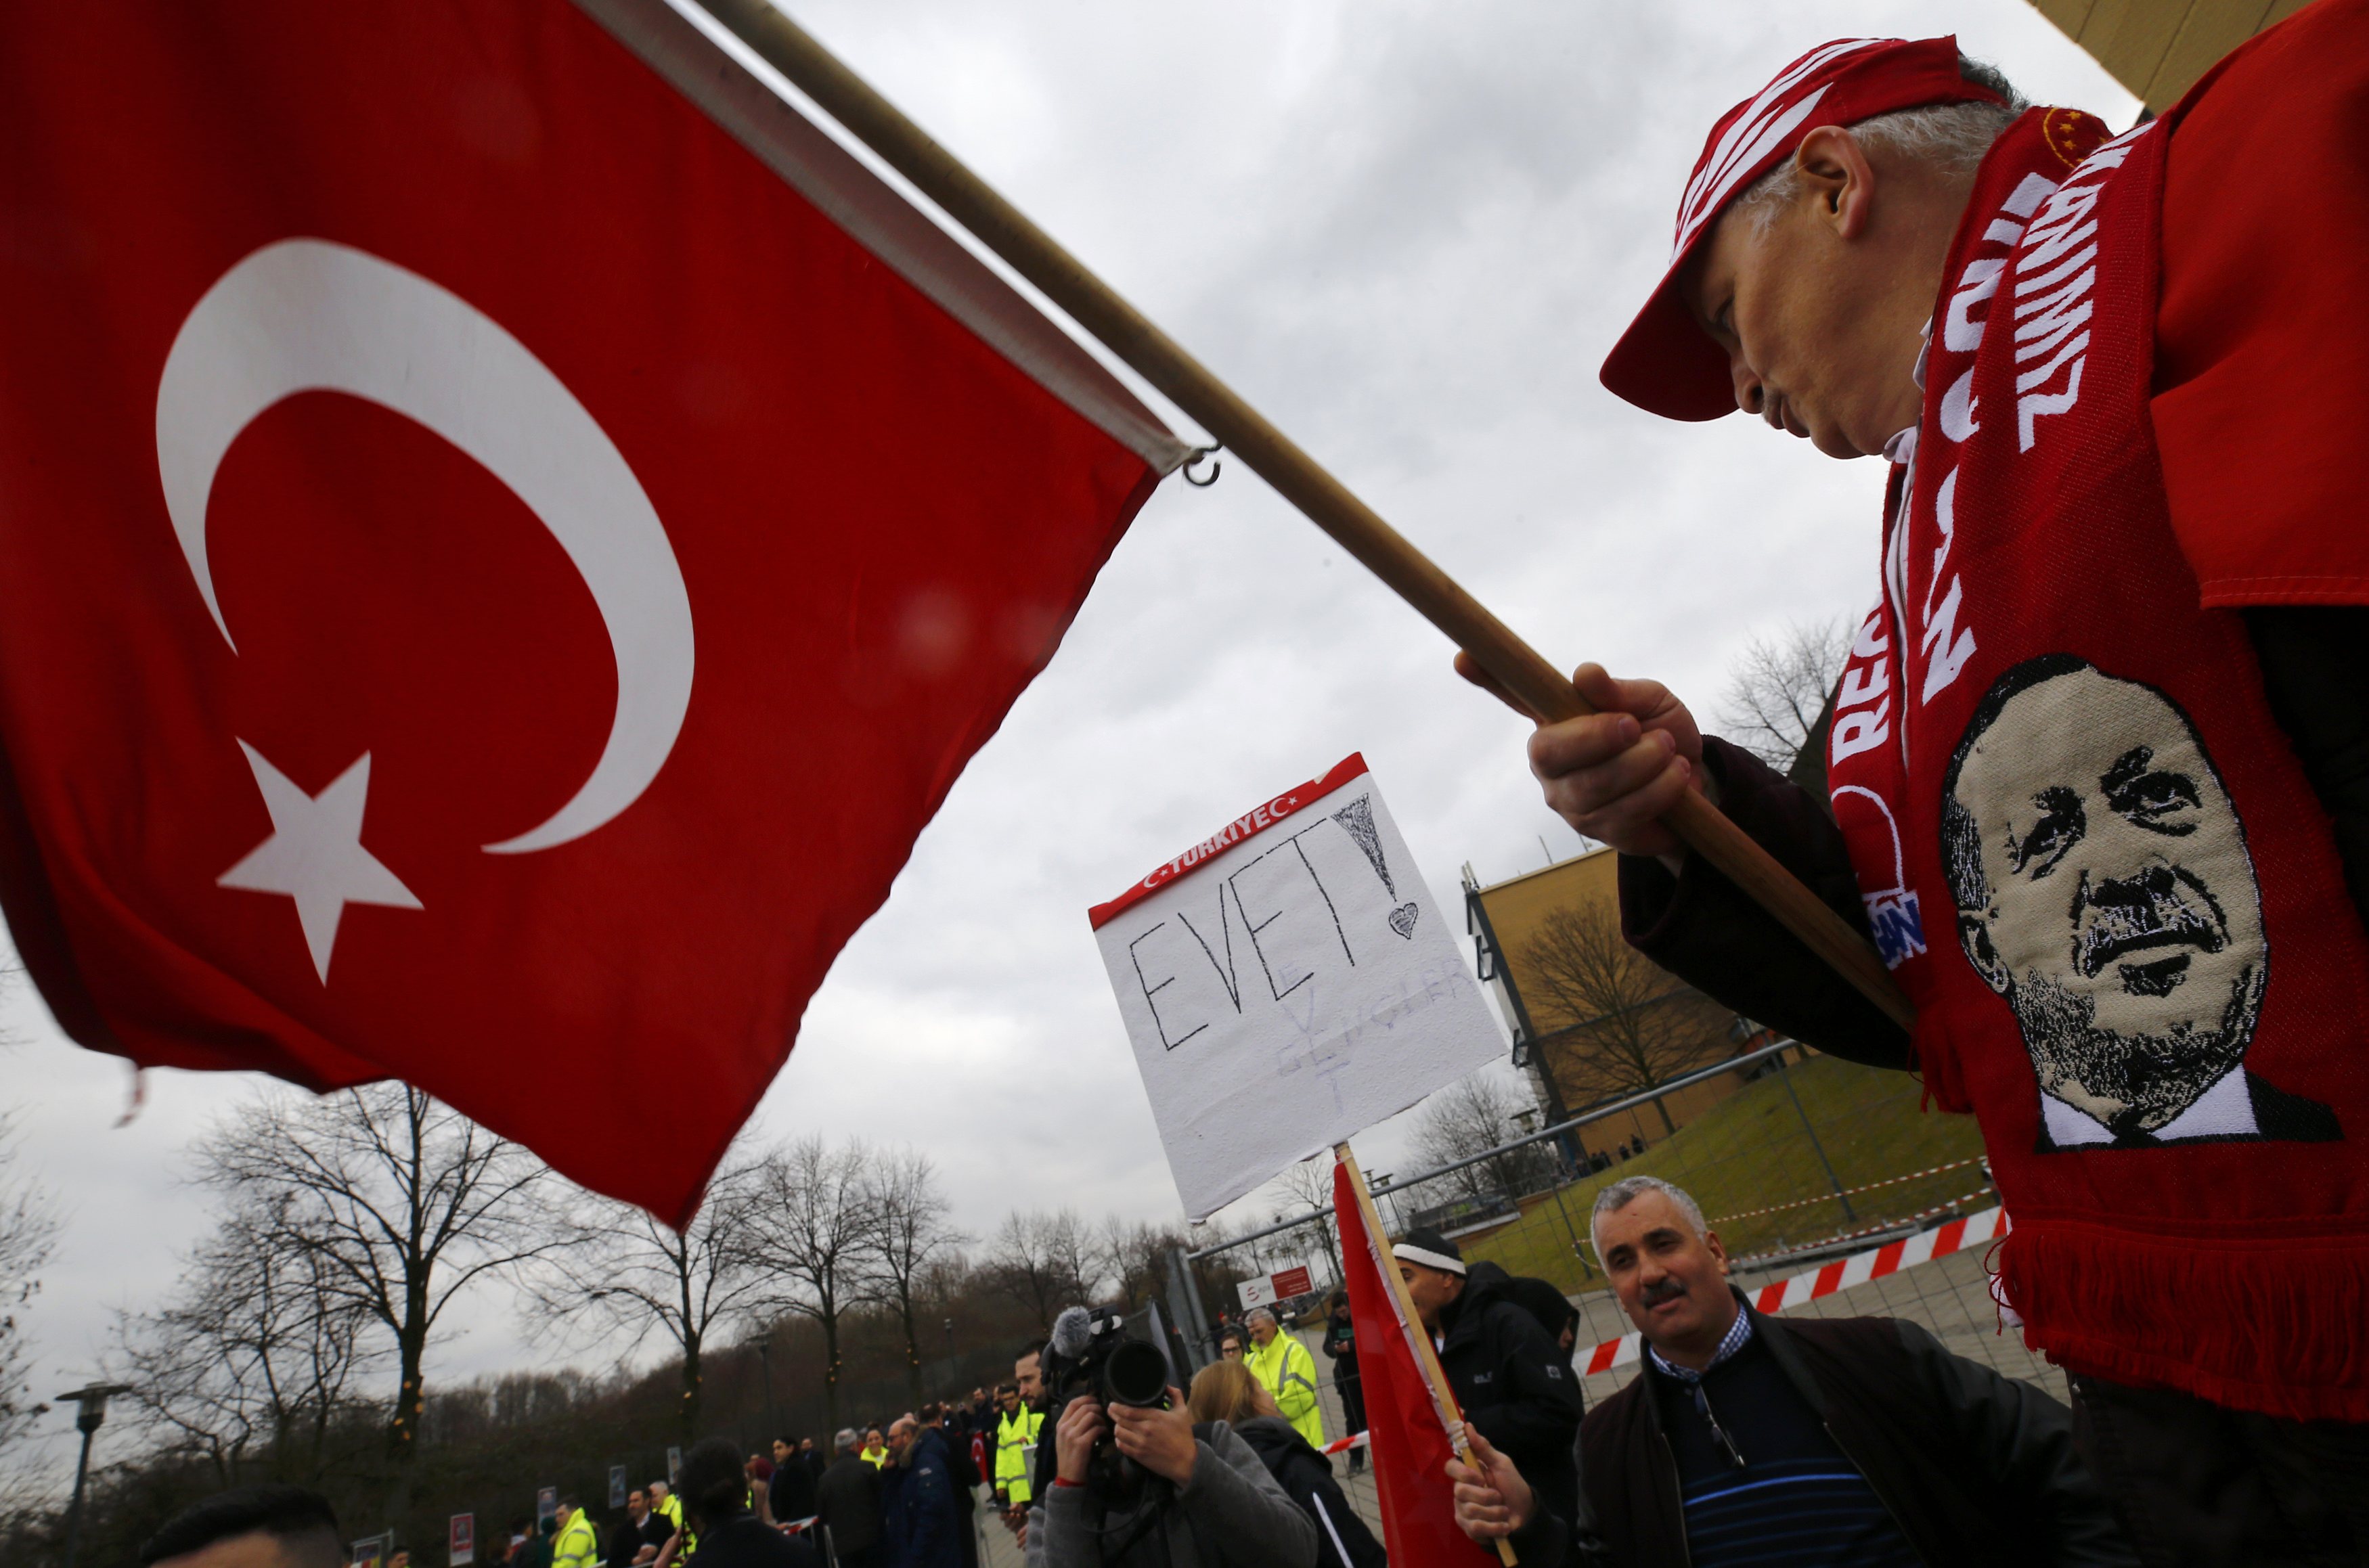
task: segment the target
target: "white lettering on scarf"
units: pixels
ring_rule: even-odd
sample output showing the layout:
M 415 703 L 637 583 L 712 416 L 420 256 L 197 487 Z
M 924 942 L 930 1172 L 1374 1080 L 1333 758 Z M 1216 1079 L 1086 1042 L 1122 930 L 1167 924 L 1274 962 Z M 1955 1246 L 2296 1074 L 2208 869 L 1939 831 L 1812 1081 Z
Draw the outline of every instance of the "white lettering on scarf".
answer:
M 2014 322 L 2019 451 L 2031 452 L 2038 437 L 2037 419 L 2069 412 L 2078 402 L 2089 334 L 2084 325 L 2091 318 L 2096 271 L 2098 222 L 2091 214 L 2103 189 L 2106 176 L 2126 159 L 2133 139 L 2149 128 L 2144 124 L 2101 145 L 2046 200 L 2023 237 L 2023 247 L 2014 258 Z

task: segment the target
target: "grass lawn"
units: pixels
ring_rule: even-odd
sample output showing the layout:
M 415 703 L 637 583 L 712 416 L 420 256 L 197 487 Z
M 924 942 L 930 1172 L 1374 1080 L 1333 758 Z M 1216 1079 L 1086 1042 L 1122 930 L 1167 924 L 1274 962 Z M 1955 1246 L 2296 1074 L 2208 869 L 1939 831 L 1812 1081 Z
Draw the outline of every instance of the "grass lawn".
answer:
M 1654 1173 L 1691 1192 L 1732 1255 L 1763 1253 L 1909 1216 L 1982 1186 L 1980 1168 L 1970 1165 L 1855 1196 L 1847 1219 L 1803 1124 L 1806 1118 L 1842 1186 L 1848 1188 L 1976 1156 L 1983 1147 L 1974 1118 L 1919 1110 L 1921 1085 L 1908 1075 L 1815 1057 L 1747 1086 L 1635 1158 L 1549 1195 L 1525 1200 L 1523 1218 L 1497 1230 L 1461 1239 L 1467 1259 L 1495 1261 L 1512 1273 L 1547 1278 L 1572 1293 L 1603 1287 L 1593 1259 L 1574 1256 L 1571 1235 L 1584 1237 L 1597 1188 L 1624 1175 Z M 1821 1200 L 1747 1218 L 1745 1213 L 1805 1199 Z M 1800 1113 L 1787 1089 L 1788 1080 L 1800 1099 Z

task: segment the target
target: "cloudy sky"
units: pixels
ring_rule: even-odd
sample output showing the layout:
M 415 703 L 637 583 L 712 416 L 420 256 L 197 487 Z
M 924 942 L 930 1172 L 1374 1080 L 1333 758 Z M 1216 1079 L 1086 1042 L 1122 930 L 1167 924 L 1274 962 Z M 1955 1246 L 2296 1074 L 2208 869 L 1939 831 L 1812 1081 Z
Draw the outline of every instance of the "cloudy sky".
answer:
M 1597 387 L 1595 366 L 1661 269 L 1677 194 L 1711 119 L 1812 43 L 1842 35 L 1956 33 L 2040 100 L 2085 106 L 2127 126 L 2137 106 L 2021 0 L 1695 0 L 1654 6 L 1578 0 L 802 0 L 799 19 L 1262 408 L 1552 659 L 1658 676 L 1711 714 L 1744 643 L 1872 601 L 1880 469 L 1835 464 L 1742 419 L 1683 428 L 1638 414 Z M 1232 463 L 1213 490 L 1164 486 L 1117 551 L 1059 656 L 971 765 L 876 919 L 850 944 L 810 1009 L 799 1047 L 758 1115 L 762 1135 L 854 1134 L 930 1151 L 968 1230 L 984 1234 L 1015 1206 L 1159 1219 L 1179 1208 L 1083 911 L 1249 806 L 1361 749 L 1440 903 L 1453 910 L 1460 865 L 1495 881 L 1579 847 L 1539 801 L 1522 761 L 1523 726 L 1453 677 L 1444 640 Z M 64 1241 L 31 1312 L 41 1396 L 95 1370 L 110 1310 L 152 1303 L 206 1223 L 182 1151 L 256 1081 L 159 1071 L 128 1127 L 126 1066 L 69 1047 L 21 985 L 6 1005 L 22 1161 L 65 1212 Z M 484 1298 L 429 1368 L 432 1381 L 532 1360 L 500 1299 Z M 587 1116 L 635 1116 L 658 1090 L 585 1084 Z M 1379 1169 L 1405 1152 L 1401 1127 L 1362 1140 Z M 70 1420 L 53 1416 L 50 1452 L 69 1463 Z

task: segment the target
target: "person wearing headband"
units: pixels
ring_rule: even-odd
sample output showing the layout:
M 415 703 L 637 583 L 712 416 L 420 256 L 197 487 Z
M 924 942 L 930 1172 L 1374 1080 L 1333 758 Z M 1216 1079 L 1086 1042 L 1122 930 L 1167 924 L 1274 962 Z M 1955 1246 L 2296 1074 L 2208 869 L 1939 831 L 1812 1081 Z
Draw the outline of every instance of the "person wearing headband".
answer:
M 1917 1070 L 1940 1109 L 1976 1115 L 2012 1229 L 1995 1253 L 1999 1294 L 2031 1345 L 2067 1369 L 2087 1454 L 2150 1562 L 2210 1562 L 2369 1553 L 2369 555 L 2353 400 L 2369 264 L 2369 0 L 2320 0 L 2234 52 L 2171 110 L 2120 132 L 2077 109 L 2031 106 L 1951 40 L 1840 39 L 1806 52 L 1715 122 L 1680 199 L 1670 264 L 1601 370 L 1606 386 L 1648 413 L 1695 421 L 1741 410 L 1833 457 L 1881 456 L 1890 483 L 1864 546 L 1872 592 L 1799 785 L 1698 727 L 1668 689 L 1585 665 L 1574 679 L 1595 715 L 1539 728 L 1528 752 L 1548 800 L 1577 830 L 1618 848 L 1623 927 L 1647 956 L 1744 1014 L 1850 1060 Z M 1685 790 L 1699 790 L 1871 940 L 1917 1012 L 1906 1031 L 1858 994 L 1660 822 Z
M 1518 1466 L 1546 1506 L 1568 1520 L 1578 1507 L 1579 1487 L 1574 1445 L 1582 1414 L 1582 1401 L 1570 1356 L 1519 1302 L 1510 1276 L 1495 1263 L 1482 1261 L 1468 1265 L 1455 1242 L 1430 1229 L 1415 1229 L 1391 1249 L 1424 1328 L 1432 1335 L 1441 1367 L 1468 1428 L 1482 1434 Z

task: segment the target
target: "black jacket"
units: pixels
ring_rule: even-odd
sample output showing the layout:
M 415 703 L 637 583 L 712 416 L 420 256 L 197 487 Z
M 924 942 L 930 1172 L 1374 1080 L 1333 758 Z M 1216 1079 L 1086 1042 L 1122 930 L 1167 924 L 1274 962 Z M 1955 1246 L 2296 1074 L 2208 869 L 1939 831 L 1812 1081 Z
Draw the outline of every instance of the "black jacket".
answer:
M 853 1452 L 842 1455 L 822 1476 L 817 1486 L 817 1508 L 823 1526 L 830 1530 L 833 1550 L 841 1554 L 866 1550 L 879 1539 L 882 1518 L 880 1487 L 876 1470 Z
M 2134 1568 L 2138 1561 L 2074 1447 L 2069 1411 L 2040 1391 L 1949 1352 L 1916 1323 L 1881 1318 L 1777 1320 L 1755 1313 L 1754 1331 L 1883 1502 L 1923 1561 L 1934 1568 Z M 1514 1538 L 1524 1568 L 1551 1568 L 1584 1562 L 1654 1568 L 1688 1562 L 1678 1474 L 1645 1371 L 1588 1414 L 1578 1443 L 1585 1507 L 1575 1520 L 1541 1514 Z
M 1513 1299 L 1513 1282 L 1499 1265 L 1482 1261 L 1471 1265 L 1464 1291 L 1441 1317 L 1446 1334 L 1438 1358 L 1466 1421 L 1514 1461 L 1547 1505 L 1568 1518 L 1576 1508 L 1578 1481 L 1573 1467 L 1574 1440 L 1582 1421 L 1582 1397 L 1568 1357 L 1534 1316 Z
M 812 1516 L 816 1511 L 817 1481 L 813 1472 L 798 1456 L 793 1454 L 787 1460 L 777 1466 L 768 1484 L 769 1505 L 776 1524 L 788 1524 Z
M 1389 1559 L 1342 1492 L 1325 1458 L 1280 1416 L 1252 1418 L 1234 1428 L 1293 1501 L 1316 1522 L 1318 1534 L 1318 1568 L 1386 1568 Z M 1348 1552 L 1345 1563 L 1334 1542 Z

